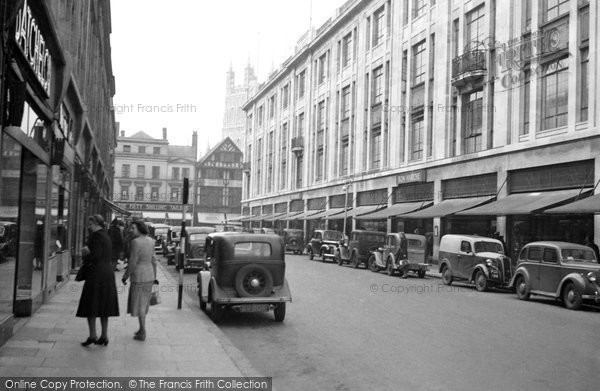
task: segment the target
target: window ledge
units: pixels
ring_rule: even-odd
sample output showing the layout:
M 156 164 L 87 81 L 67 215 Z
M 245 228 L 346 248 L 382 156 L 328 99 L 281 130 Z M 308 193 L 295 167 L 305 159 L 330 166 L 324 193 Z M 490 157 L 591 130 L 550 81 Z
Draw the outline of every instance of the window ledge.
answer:
M 569 126 L 563 126 L 561 127 L 544 130 L 538 131 L 536 134 L 536 139 L 541 138 L 549 137 L 561 134 L 567 133 L 568 127 Z

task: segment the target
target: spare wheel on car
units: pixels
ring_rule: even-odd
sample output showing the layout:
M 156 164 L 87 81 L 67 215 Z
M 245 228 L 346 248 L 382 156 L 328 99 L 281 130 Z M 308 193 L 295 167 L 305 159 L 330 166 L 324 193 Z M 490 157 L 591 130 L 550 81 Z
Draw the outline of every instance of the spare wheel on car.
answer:
M 271 294 L 273 286 L 273 278 L 269 270 L 267 270 L 264 266 L 251 264 L 240 268 L 236 274 L 235 279 L 235 288 L 240 297 L 261 297 L 268 296 Z

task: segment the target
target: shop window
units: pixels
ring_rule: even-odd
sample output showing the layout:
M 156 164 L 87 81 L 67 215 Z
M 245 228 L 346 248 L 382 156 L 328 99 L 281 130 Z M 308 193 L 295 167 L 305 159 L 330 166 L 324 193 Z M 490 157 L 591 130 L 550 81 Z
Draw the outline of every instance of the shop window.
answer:
M 463 99 L 463 125 L 464 133 L 463 148 L 465 154 L 481 151 L 482 147 L 483 110 L 483 91 L 479 90 L 465 95 Z

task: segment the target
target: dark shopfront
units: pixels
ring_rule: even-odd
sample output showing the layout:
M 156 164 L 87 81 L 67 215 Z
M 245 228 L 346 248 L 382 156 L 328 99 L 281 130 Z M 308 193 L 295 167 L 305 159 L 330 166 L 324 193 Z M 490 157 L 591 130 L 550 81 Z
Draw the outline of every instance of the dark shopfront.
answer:
M 408 203 L 412 205 L 420 205 L 414 209 L 419 209 L 422 207 L 429 206 L 433 203 L 434 189 L 434 182 L 424 182 L 422 183 L 416 183 L 404 184 L 397 186 L 394 190 L 394 205 Z M 418 231 L 422 234 L 433 232 L 433 220 L 429 218 L 427 219 L 409 219 L 399 216 L 392 218 L 392 223 L 391 228 L 392 232 L 398 232 L 413 233 Z M 416 202 L 420 202 L 423 204 L 411 204 Z
M 545 240 L 562 241 L 584 244 L 585 236 L 594 234 L 594 225 L 593 214 L 566 214 L 562 215 L 544 214 L 544 210 L 563 205 L 588 196 L 594 186 L 594 165 L 592 160 L 559 165 L 545 166 L 528 169 L 509 171 L 507 181 L 509 195 L 494 202 L 469 210 L 459 213 L 463 215 L 482 216 L 506 216 L 506 239 L 509 255 L 515 260 L 520 250 L 525 244 L 535 241 Z

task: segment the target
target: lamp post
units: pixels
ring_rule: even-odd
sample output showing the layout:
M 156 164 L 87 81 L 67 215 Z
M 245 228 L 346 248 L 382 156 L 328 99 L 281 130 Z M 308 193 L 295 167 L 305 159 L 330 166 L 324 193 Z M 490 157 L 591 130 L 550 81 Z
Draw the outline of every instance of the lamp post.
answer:
M 225 226 L 227 223 L 227 215 L 226 208 L 229 207 L 229 199 L 228 186 L 230 182 L 230 180 L 228 177 L 228 172 L 224 172 L 224 178 L 222 179 L 224 188 L 223 193 L 223 197 L 224 217 L 225 217 L 224 222 Z
M 345 197 L 344 212 L 344 216 L 343 229 L 344 241 L 346 237 L 347 215 L 348 209 L 347 205 L 348 201 L 348 190 L 351 185 L 348 181 L 343 187 L 343 190 L 345 190 Z

